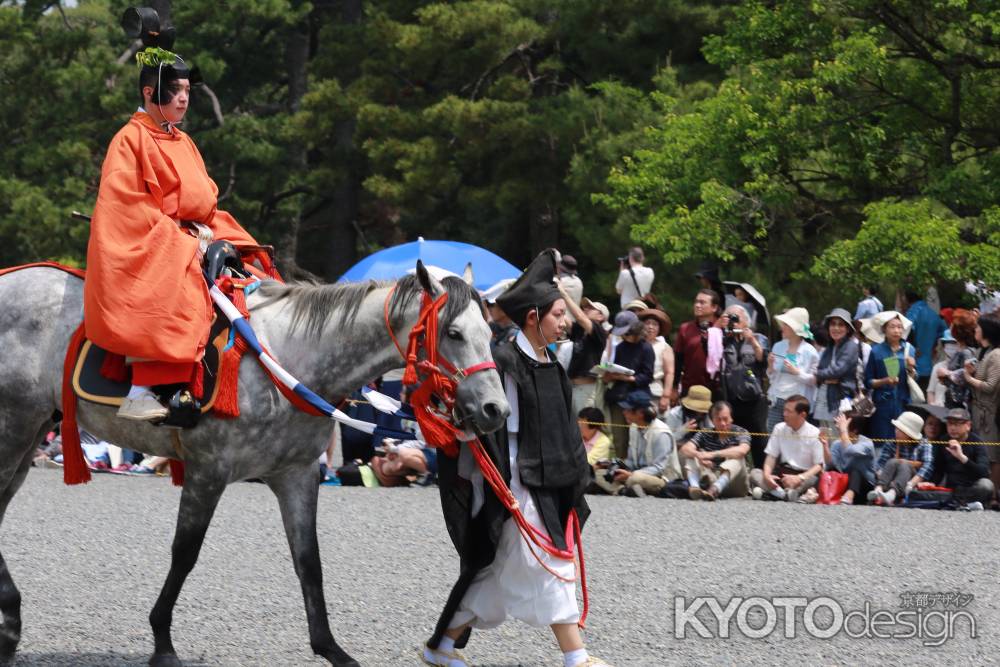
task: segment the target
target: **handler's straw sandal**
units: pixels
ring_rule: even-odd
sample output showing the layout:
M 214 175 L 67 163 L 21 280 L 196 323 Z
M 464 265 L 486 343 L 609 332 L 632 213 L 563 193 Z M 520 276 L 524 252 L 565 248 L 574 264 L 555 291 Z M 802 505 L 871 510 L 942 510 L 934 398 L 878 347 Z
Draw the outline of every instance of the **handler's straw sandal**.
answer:
M 573 666 L 576 667 L 611 667 L 610 663 L 607 663 L 601 659 L 594 656 L 590 656 L 585 660 Z
M 439 649 L 432 649 L 425 645 L 420 650 L 421 659 L 425 664 L 437 667 L 469 667 L 467 660 L 458 650 L 447 651 L 443 651 Z

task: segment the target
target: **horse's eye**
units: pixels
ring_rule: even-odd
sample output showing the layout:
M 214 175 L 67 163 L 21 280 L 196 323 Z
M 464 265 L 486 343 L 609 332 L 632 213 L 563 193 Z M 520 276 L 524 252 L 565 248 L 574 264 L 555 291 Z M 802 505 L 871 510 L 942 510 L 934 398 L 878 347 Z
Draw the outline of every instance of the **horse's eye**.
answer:
M 449 329 L 447 333 L 448 337 L 453 340 L 459 341 L 463 339 L 461 332 L 456 329 Z

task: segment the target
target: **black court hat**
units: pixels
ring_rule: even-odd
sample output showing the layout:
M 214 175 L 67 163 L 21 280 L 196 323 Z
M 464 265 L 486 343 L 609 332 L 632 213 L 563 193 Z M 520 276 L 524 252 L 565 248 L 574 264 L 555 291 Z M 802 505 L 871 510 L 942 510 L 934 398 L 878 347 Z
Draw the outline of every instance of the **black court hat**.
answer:
M 502 294 L 495 299 L 497 304 L 516 324 L 523 325 L 528 313 L 535 308 L 542 309 L 551 304 L 562 296 L 554 282 L 558 269 L 559 255 L 554 249 L 547 249 L 538 255 L 524 271 L 520 277 Z

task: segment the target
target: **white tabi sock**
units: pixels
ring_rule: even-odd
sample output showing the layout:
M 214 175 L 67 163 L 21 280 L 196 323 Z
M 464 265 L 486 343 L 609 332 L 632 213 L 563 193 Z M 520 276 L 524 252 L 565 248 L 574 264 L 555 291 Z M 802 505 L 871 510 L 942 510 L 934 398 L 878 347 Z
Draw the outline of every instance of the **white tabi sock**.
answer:
M 572 651 L 564 652 L 564 667 L 574 667 L 584 662 L 588 659 L 588 651 L 584 648 L 574 650 Z
M 152 393 L 151 387 L 147 386 L 136 385 L 132 385 L 127 396 L 127 398 L 132 400 L 140 398 L 145 395 Z
M 440 641 L 438 646 L 438 650 L 445 652 L 451 652 L 454 648 L 455 644 L 455 640 L 446 635 L 443 635 Z

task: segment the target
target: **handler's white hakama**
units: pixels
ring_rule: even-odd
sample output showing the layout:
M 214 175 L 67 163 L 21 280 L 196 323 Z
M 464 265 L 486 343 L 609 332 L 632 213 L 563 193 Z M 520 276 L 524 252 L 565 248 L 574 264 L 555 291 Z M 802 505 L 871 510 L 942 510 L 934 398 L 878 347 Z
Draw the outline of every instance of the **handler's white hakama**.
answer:
M 529 549 L 514 520 L 510 519 L 504 522 L 494 561 L 477 574 L 450 623 L 452 629 L 469 623 L 475 629 L 490 629 L 499 626 L 509 616 L 536 627 L 579 622 L 580 617 L 575 581 L 561 581 L 541 566 L 530 549 L 554 572 L 565 579 L 575 579 L 575 561 L 558 559 L 533 544 Z M 543 522 L 530 493 L 521 483 L 517 461 L 518 410 L 516 384 L 508 375 L 504 380 L 511 414 L 508 418 L 509 448 L 511 475 L 510 488 L 528 522 L 547 535 Z M 470 476 L 474 487 L 473 516 L 482 509 L 483 477 L 476 466 Z M 530 343 L 519 333 L 517 343 L 531 356 Z

